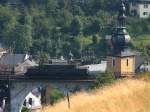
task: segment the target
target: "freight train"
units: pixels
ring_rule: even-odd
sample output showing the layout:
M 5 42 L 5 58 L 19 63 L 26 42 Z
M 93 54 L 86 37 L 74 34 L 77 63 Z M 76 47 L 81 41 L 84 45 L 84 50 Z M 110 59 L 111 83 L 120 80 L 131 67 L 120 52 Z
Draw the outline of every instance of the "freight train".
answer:
M 69 80 L 67 79 L 73 80 L 75 79 L 76 80 L 89 78 L 87 77 L 89 76 L 86 68 L 81 68 L 76 65 L 71 65 L 67 64 L 61 65 L 62 64 L 58 65 L 48 64 L 46 65 L 42 65 L 30 68 L 29 68 L 25 74 L 27 77 L 34 78 L 43 78 L 58 79 L 64 79 L 65 81 L 65 79 Z

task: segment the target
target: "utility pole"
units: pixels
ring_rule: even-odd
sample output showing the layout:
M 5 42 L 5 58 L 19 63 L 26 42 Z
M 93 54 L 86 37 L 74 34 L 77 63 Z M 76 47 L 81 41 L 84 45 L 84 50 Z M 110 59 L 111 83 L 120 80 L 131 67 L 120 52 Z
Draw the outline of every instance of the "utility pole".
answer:
M 68 105 L 68 109 L 70 109 L 70 101 L 69 92 L 67 92 L 67 99 Z
M 7 93 L 6 103 L 4 112 L 11 112 L 11 86 L 10 77 L 8 75 L 7 84 L 7 90 L 8 88 L 6 95 Z

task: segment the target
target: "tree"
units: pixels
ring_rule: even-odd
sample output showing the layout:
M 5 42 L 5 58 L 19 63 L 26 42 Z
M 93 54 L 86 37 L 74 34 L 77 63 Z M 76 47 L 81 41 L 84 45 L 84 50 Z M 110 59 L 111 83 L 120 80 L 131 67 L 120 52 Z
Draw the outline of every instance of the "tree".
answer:
M 76 15 L 83 16 L 84 14 L 84 13 L 80 6 L 78 5 L 73 5 L 71 9 L 72 14 L 76 16 Z
M 70 31 L 73 36 L 75 36 L 79 35 L 79 34 L 81 30 L 81 24 L 78 18 L 76 18 L 72 20 L 70 27 Z
M 145 58 L 147 64 L 148 62 L 149 64 L 150 59 L 149 61 L 150 53 L 150 47 L 148 46 L 144 46 L 143 43 L 141 43 L 139 48 L 138 48 L 144 58 Z
M 104 5 L 105 4 L 104 1 L 106 0 L 92 0 L 91 6 L 92 4 L 91 9 L 92 7 L 92 12 L 95 13 L 99 10 L 100 10 L 101 7 L 102 9 L 102 3 Z
M 25 107 L 23 107 L 21 111 L 22 112 L 31 112 L 31 110 Z
M 93 88 L 101 87 L 105 85 L 113 83 L 115 81 L 115 77 L 113 73 L 111 71 L 107 70 L 106 72 L 99 75 L 96 80 L 95 85 L 94 83 Z
M 32 45 L 32 38 L 31 27 L 28 25 L 18 25 L 14 28 L 16 29 L 13 29 L 9 37 L 7 45 L 14 49 L 14 52 L 19 53 L 24 53 L 28 52 L 30 48 Z
M 91 19 L 93 20 L 89 21 L 83 32 L 84 32 L 85 35 L 92 35 L 98 33 L 100 30 L 100 22 L 97 20 L 95 20 Z
M 18 12 L 14 13 L 10 7 L 6 6 L 1 6 L 0 4 L 0 40 L 6 44 L 7 46 L 6 42 L 7 44 L 8 38 L 8 37 L 10 33 L 14 28 L 17 23 L 17 16 Z
M 52 105 L 65 96 L 64 95 L 61 91 L 57 90 L 59 89 L 55 89 L 51 91 L 49 95 L 50 101 L 51 106 Z
M 4 4 L 8 2 L 8 0 L 0 0 L 0 4 Z
M 38 53 L 39 65 L 43 65 L 43 64 L 48 62 L 49 57 L 47 53 L 41 52 Z
M 92 40 L 93 44 L 97 44 L 98 43 L 98 39 L 97 35 L 94 35 L 92 38 Z
M 56 12 L 58 5 L 58 4 L 57 0 L 45 0 L 47 1 L 46 4 L 46 10 L 47 14 L 51 16 L 51 15 L 56 16 L 54 15 L 58 12 Z
M 20 0 L 23 4 L 29 7 L 37 5 L 42 5 L 47 2 L 44 2 L 47 0 Z
M 14 52 L 21 53 L 29 52 L 33 54 L 37 54 L 41 51 L 53 57 L 57 55 L 67 55 L 70 50 L 75 54 L 75 58 L 79 58 L 81 51 L 91 44 L 92 38 L 93 36 L 93 43 L 96 43 L 96 39 L 94 35 L 96 35 L 99 37 L 103 37 L 99 44 L 99 41 L 96 46 L 94 46 L 97 55 L 102 55 L 106 56 L 106 52 L 104 48 L 105 47 L 103 39 L 104 36 L 111 33 L 112 23 L 117 15 L 118 7 L 121 0 L 15 0 L 15 3 L 20 5 L 10 6 L 10 3 L 14 0 L 0 0 L 0 41 L 8 48 L 14 48 Z M 127 23 L 129 32 L 134 36 L 138 36 L 142 34 L 149 34 L 150 28 L 150 19 L 141 19 L 134 17 L 129 17 Z

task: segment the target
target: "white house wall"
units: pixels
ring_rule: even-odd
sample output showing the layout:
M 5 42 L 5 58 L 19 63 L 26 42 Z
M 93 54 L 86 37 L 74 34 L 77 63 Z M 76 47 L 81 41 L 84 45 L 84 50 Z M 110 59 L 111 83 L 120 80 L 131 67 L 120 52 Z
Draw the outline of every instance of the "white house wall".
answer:
M 35 96 L 34 93 L 33 95 L 31 91 L 26 97 L 25 100 L 26 98 L 26 107 L 30 109 L 38 109 L 42 107 L 41 102 L 41 96 Z M 32 103 L 34 104 L 30 105 L 29 103 L 29 99 L 32 98 Z
M 149 17 L 150 13 L 150 4 L 148 4 L 148 8 L 144 8 L 144 4 L 139 4 L 138 7 L 138 11 L 139 15 L 141 18 L 145 18 Z M 148 12 L 148 15 L 143 15 L 144 12 Z
M 133 7 L 132 3 L 130 3 L 130 12 L 132 12 L 132 10 L 137 10 L 138 9 L 138 5 L 137 4 L 134 6 Z
M 135 5 L 132 4 L 134 3 L 130 3 L 129 7 L 130 5 L 130 10 L 129 10 L 131 14 L 134 9 L 136 11 L 138 16 L 141 18 L 146 18 L 150 16 L 150 4 L 148 3 L 147 2 L 148 6 L 147 8 L 144 8 L 144 3 L 135 3 Z M 149 15 L 145 15 L 142 13 L 147 12 L 148 14 Z

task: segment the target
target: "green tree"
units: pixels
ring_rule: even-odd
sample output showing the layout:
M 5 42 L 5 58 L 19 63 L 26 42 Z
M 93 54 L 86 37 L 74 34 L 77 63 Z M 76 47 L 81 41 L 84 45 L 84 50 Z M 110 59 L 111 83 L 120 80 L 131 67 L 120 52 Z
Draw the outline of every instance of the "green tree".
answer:
M 113 83 L 115 81 L 115 77 L 113 73 L 111 71 L 107 70 L 106 72 L 99 75 L 96 80 L 95 85 L 94 83 L 93 88 L 101 87 L 105 85 Z
M 91 39 L 96 35 L 102 38 L 100 42 L 93 46 L 99 56 L 102 55 L 106 56 L 105 43 L 103 39 L 105 35 L 112 33 L 112 27 L 114 26 L 115 22 L 114 22 L 117 18 L 117 13 L 120 0 L 60 0 L 15 0 L 16 3 L 17 1 L 20 5 L 13 6 L 13 7 L 8 4 L 13 1 L 5 0 L 0 0 L 0 41 L 8 48 L 14 48 L 14 51 L 18 53 L 30 52 L 32 54 L 38 54 L 38 52 L 42 51 L 53 57 L 57 55 L 57 56 L 62 55 L 67 55 L 70 50 L 75 54 L 75 58 L 79 58 L 81 51 L 91 44 Z M 137 36 L 144 34 L 149 34 L 150 28 L 150 19 L 141 19 L 134 17 L 128 17 L 127 26 L 128 24 L 128 31 L 130 32 L 131 36 L 137 38 Z
M 70 27 L 70 31 L 73 36 L 75 36 L 79 35 L 79 34 L 81 30 L 82 26 L 78 18 L 76 18 L 72 20 Z
M 18 12 L 14 13 L 12 10 L 12 8 L 8 6 L 4 6 L 0 5 L 0 40 L 4 42 L 5 43 L 7 43 L 8 39 L 7 37 L 8 37 L 11 32 L 14 28 L 17 23 L 17 18 Z
M 92 38 L 92 40 L 93 44 L 97 44 L 98 43 L 98 39 L 97 35 L 94 35 Z
M 48 62 L 49 57 L 47 53 L 41 52 L 38 53 L 39 65 L 43 65 L 43 64 Z
M 20 0 L 23 4 L 29 7 L 38 5 L 38 6 L 42 5 L 46 3 L 46 0 Z
M 50 101 L 51 106 L 52 105 L 65 96 L 64 95 L 61 91 L 57 90 L 59 89 L 55 89 L 51 91 L 49 95 Z
M 4 4 L 8 2 L 8 0 L 0 0 L 0 4 Z
M 23 107 L 21 111 L 22 112 L 31 112 L 31 110 L 25 107 Z
M 28 52 L 30 48 L 32 45 L 32 38 L 31 27 L 28 25 L 18 25 L 14 28 L 16 29 L 13 29 L 7 41 L 8 41 L 7 46 L 9 46 L 14 49 L 14 52 L 19 53 L 23 53 Z
M 83 32 L 84 32 L 85 35 L 92 35 L 98 33 L 100 30 L 100 22 L 97 20 L 93 20 L 92 18 L 92 20 L 88 22 Z
M 58 4 L 57 0 L 46 0 L 46 11 L 49 16 L 54 16 L 55 18 L 57 11 L 56 13 L 58 5 Z

